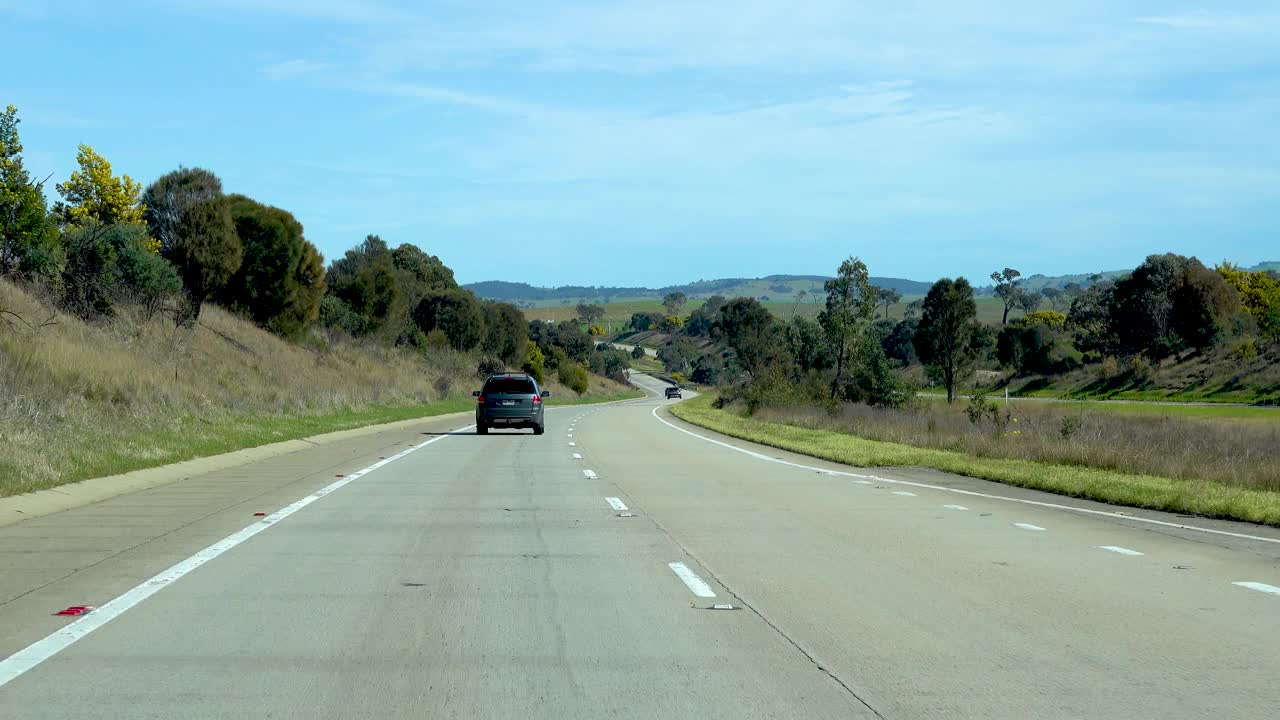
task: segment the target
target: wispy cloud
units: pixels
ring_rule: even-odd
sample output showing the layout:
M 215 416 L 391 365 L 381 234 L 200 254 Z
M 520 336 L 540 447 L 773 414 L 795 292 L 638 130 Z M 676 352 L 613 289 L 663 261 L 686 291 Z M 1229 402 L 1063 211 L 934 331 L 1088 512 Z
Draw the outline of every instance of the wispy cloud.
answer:
M 1194 30 L 1233 31 L 1246 30 L 1257 27 L 1256 23 L 1247 18 L 1237 15 L 1225 15 L 1213 13 L 1206 11 L 1196 11 L 1187 13 L 1159 16 L 1138 17 L 1137 22 L 1149 25 L 1154 25 L 1186 30 Z
M 259 72 L 276 80 L 290 79 L 295 77 L 317 73 L 330 67 L 327 63 L 320 62 L 303 59 L 292 59 L 266 65 L 258 68 Z

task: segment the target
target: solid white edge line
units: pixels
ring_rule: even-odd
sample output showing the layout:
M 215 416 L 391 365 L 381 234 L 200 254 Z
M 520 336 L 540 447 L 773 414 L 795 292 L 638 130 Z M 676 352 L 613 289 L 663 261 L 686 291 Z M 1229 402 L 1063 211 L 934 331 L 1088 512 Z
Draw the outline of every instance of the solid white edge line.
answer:
M 1232 584 L 1241 587 L 1269 594 L 1280 595 L 1280 587 L 1273 586 L 1268 584 L 1256 582 L 1233 582 Z
M 671 569 L 684 583 L 693 594 L 699 597 L 708 598 L 714 598 L 716 595 L 709 585 L 705 582 L 682 562 L 673 562 L 668 564 Z
M 1036 525 L 1028 523 L 1019 522 L 1017 523 L 1013 523 L 1013 526 L 1021 529 L 1040 532 L 1046 530 L 1046 528 Z
M 1097 546 L 1099 549 L 1118 554 L 1129 556 L 1143 556 L 1144 553 L 1134 550 L 1117 546 L 1107 545 L 1109 546 Z
M 965 511 L 969 509 L 965 506 L 954 504 L 948 504 L 943 506 L 946 509 L 961 511 Z
M 892 494 L 902 496 L 916 497 L 918 494 L 907 491 L 893 491 Z
M 672 423 L 659 416 L 655 407 L 651 413 L 657 420 L 678 431 L 699 439 L 763 460 L 806 470 L 825 472 L 830 474 L 927 489 L 944 491 L 963 495 L 1106 517 L 1216 535 L 1280 544 L 1280 538 L 1271 538 L 1189 525 L 1118 513 L 1021 498 L 1016 498 L 987 493 L 903 480 L 890 479 L 878 476 L 825 469 L 775 458 L 695 433 Z
M 623 502 L 620 498 L 614 497 L 605 497 L 606 501 L 614 510 L 623 511 L 628 510 L 627 506 Z
M 409 448 L 363 469 L 349 474 L 333 483 L 261 519 L 163 571 L 113 599 L 84 616 L 10 656 L 0 662 L 0 688 L 24 674 L 207 562 L 212 560 L 314 502 L 371 472 L 422 448 L 449 437 L 441 435 Z M 461 432 L 476 427 L 470 424 L 453 432 Z

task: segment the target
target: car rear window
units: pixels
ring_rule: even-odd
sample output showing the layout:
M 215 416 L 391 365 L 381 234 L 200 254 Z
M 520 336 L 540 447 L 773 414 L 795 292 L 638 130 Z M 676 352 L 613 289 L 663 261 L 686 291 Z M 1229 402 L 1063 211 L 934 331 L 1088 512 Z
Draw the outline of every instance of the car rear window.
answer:
M 483 392 L 487 394 L 534 394 L 534 385 L 532 381 L 527 379 L 513 378 L 497 378 L 488 381 Z

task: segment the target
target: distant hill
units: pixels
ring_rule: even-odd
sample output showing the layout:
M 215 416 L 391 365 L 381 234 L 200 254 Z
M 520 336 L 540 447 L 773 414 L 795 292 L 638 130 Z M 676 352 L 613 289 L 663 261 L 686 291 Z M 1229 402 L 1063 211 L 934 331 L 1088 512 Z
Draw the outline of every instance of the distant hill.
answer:
M 1280 261 L 1265 261 L 1251 268 L 1249 270 L 1255 272 L 1262 271 L 1269 271 L 1280 272 Z
M 712 280 L 699 280 L 695 282 L 658 288 L 636 287 L 609 287 L 565 286 L 550 288 L 532 286 L 528 284 L 502 281 L 488 281 L 469 284 L 464 286 L 481 298 L 520 303 L 578 302 L 652 298 L 660 298 L 671 292 L 681 292 L 691 298 L 704 298 L 712 296 L 768 298 L 774 300 L 792 300 L 802 292 L 807 295 L 824 294 L 823 284 L 829 277 L 817 275 L 772 275 L 761 278 L 728 278 Z M 895 290 L 904 295 L 922 295 L 928 292 L 930 283 L 898 278 L 870 277 L 871 283 L 879 287 Z

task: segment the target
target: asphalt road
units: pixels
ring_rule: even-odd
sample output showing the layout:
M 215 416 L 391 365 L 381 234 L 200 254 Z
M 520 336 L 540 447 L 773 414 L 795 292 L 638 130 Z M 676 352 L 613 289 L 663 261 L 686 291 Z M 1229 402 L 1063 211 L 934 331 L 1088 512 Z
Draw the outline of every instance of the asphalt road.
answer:
M 558 718 L 1268 718 L 1280 709 L 1280 593 L 1280 532 L 1240 524 L 1210 523 L 1150 513 L 1091 514 L 1047 504 L 1110 512 L 1101 507 L 920 470 L 878 471 L 868 479 L 834 473 L 850 469 L 724 439 L 678 422 L 653 398 L 619 405 L 549 409 L 547 435 L 499 431 L 483 437 L 445 421 L 267 461 L 0 528 L 0 659 L 0 718 L 349 718 L 353 717 Z M 63 607 L 97 605 L 81 618 L 52 615 Z

